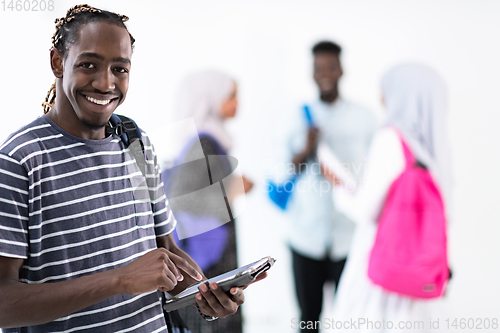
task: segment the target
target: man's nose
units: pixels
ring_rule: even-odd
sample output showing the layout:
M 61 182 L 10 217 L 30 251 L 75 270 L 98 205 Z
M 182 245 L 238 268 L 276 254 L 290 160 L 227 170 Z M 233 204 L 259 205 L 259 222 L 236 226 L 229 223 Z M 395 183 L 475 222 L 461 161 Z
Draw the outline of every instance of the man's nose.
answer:
M 105 69 L 103 70 L 98 72 L 95 77 L 92 83 L 92 87 L 100 91 L 105 92 L 109 92 L 114 90 L 115 88 L 114 76 L 110 69 Z

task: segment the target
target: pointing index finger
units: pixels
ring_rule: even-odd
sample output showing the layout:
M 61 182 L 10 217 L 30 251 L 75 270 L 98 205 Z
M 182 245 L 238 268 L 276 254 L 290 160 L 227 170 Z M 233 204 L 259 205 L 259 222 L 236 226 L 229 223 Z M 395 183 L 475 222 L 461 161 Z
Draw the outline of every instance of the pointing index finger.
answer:
M 198 281 L 202 281 L 203 277 L 200 273 L 183 258 L 171 252 L 170 257 L 170 258 L 175 265 L 194 279 Z

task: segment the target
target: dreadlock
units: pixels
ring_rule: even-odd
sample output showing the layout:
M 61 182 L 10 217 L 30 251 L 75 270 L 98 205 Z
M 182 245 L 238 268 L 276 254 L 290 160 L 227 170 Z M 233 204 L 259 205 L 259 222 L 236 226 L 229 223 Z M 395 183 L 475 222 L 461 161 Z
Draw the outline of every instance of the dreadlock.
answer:
M 127 16 L 95 8 L 86 4 L 81 4 L 70 8 L 67 12 L 65 17 L 55 19 L 55 26 L 56 30 L 52 37 L 52 48 L 55 48 L 65 57 L 68 47 L 76 41 L 77 34 L 76 33 L 80 27 L 86 24 L 97 21 L 104 21 L 118 25 L 127 29 L 124 23 L 130 19 Z M 43 109 L 45 114 L 49 112 L 55 102 L 56 96 L 56 86 L 54 81 L 48 92 L 45 100 L 42 104 Z M 129 31 L 129 33 L 132 48 L 134 45 L 135 40 Z

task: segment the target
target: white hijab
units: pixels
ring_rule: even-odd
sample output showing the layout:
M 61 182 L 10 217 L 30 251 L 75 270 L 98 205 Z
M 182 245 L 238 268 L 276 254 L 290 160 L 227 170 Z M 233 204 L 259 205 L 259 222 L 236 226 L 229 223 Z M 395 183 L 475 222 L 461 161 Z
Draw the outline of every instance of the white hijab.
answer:
M 233 141 L 227 132 L 224 126 L 224 119 L 220 114 L 220 109 L 224 101 L 230 96 L 235 84 L 234 80 L 222 73 L 215 71 L 202 71 L 187 76 L 180 84 L 174 107 L 174 111 L 178 117 L 183 119 L 193 117 L 198 133 L 204 132 L 209 134 L 214 137 L 225 150 L 231 150 Z
M 387 124 L 396 127 L 403 136 L 416 158 L 428 167 L 437 180 L 449 212 L 450 212 L 452 185 L 452 172 L 451 149 L 447 129 L 447 89 L 444 81 L 433 69 L 421 64 L 410 63 L 399 65 L 391 69 L 383 76 L 382 84 L 383 95 L 387 111 Z

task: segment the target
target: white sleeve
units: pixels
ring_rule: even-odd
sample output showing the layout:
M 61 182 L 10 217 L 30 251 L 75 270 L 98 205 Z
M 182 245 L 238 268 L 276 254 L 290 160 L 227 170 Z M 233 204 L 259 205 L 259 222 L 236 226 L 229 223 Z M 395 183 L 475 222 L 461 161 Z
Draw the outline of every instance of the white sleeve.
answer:
M 376 222 L 388 191 L 391 185 L 404 169 L 405 165 L 405 161 L 403 149 L 397 132 L 391 128 L 382 128 L 375 134 L 369 151 L 365 173 L 355 193 L 350 195 L 347 191 L 334 191 L 335 201 L 339 210 L 348 216 L 357 223 L 371 223 Z

